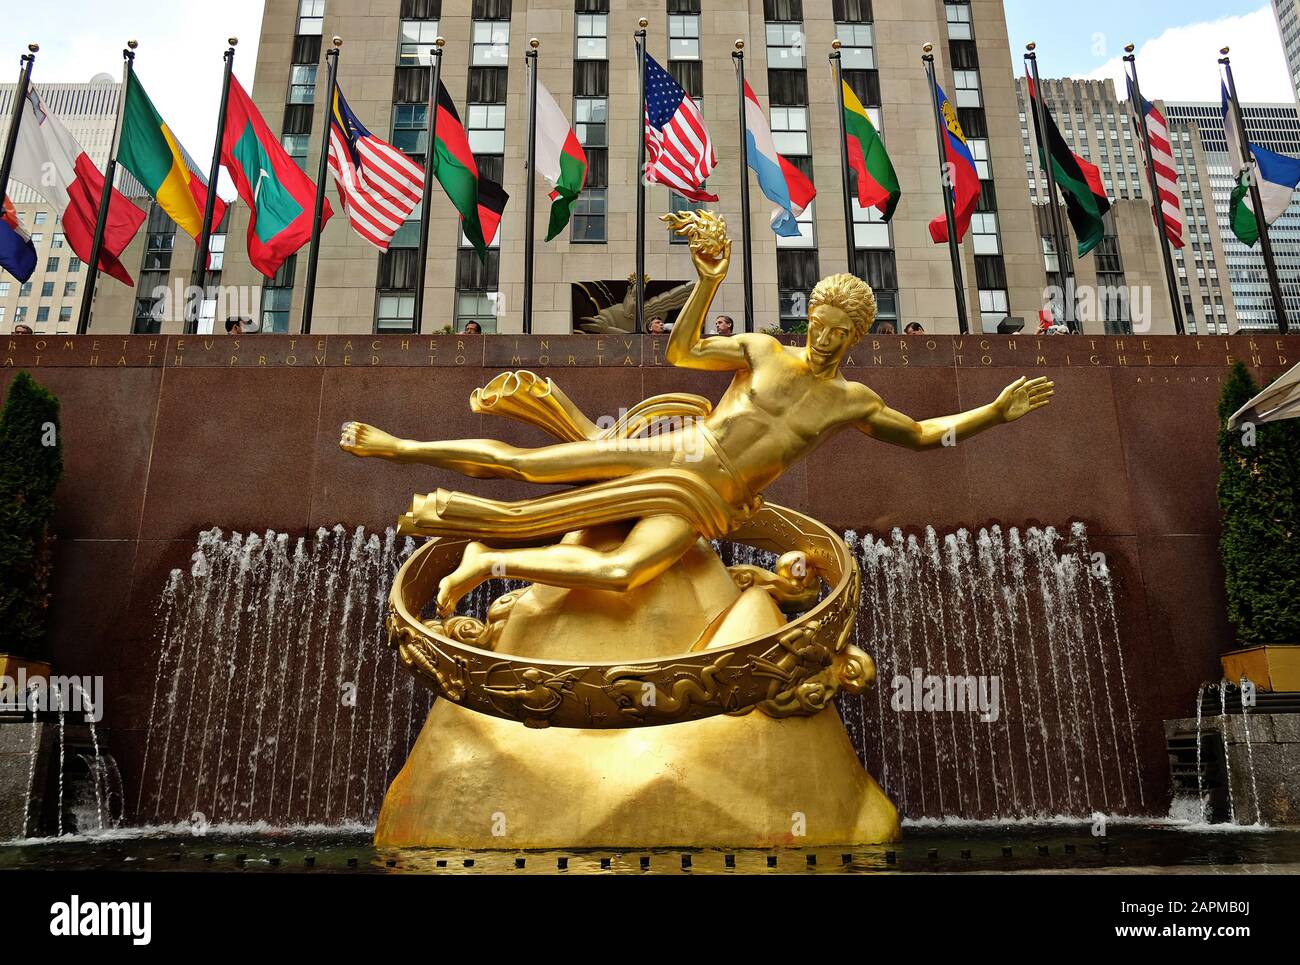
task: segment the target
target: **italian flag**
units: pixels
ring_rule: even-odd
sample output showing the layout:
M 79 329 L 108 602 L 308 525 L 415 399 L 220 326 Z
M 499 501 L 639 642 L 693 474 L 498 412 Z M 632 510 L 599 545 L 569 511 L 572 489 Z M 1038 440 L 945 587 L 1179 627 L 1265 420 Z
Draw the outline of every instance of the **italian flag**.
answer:
M 73 136 L 53 114 L 48 113 L 35 90 L 31 89 L 16 121 L 19 125 L 10 177 L 29 186 L 54 208 L 69 246 L 82 262 L 89 262 L 104 184 L 104 176 Z M 134 285 L 134 281 L 120 261 L 121 255 L 145 219 L 147 214 L 114 188 L 110 197 L 98 268 L 126 285 Z
M 847 82 L 842 82 L 843 116 L 849 167 L 856 173 L 858 203 L 863 208 L 875 207 L 882 212 L 883 220 L 887 222 L 891 219 L 901 196 L 900 186 L 893 166 L 878 132 L 869 118 L 865 109 Z
M 206 179 L 194 170 L 194 164 L 160 116 L 135 74 L 131 72 L 128 79 L 123 107 L 118 162 L 135 176 L 160 206 L 179 227 L 196 240 L 201 232 L 203 215 L 208 189 Z M 225 203 L 217 197 L 214 208 L 213 225 L 219 224 L 225 212 Z
M 550 241 L 558 235 L 570 221 L 572 207 L 584 186 L 587 170 L 586 155 L 575 133 L 559 106 L 544 85 L 538 79 L 536 91 L 537 110 L 535 140 L 535 158 L 537 171 L 554 187 L 550 195 L 552 200 L 546 241 Z
M 221 158 L 242 199 L 252 211 L 247 233 L 247 246 L 250 263 L 268 278 L 273 278 L 285 260 L 311 239 L 316 186 L 281 145 L 240 83 L 232 76 L 230 86 L 221 151 Z M 329 201 L 325 198 L 321 223 L 322 229 L 333 213 Z

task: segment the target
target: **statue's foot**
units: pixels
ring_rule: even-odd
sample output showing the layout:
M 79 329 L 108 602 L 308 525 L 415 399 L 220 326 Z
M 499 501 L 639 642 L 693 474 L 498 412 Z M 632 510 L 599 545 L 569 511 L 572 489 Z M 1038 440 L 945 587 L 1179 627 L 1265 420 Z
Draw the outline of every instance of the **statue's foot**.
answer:
M 464 549 L 461 561 L 457 569 L 440 581 L 437 596 L 438 613 L 444 617 L 454 614 L 457 605 L 462 597 L 490 578 L 493 573 L 493 550 L 482 542 L 470 542 Z
M 339 445 L 342 449 L 360 457 L 369 457 L 394 458 L 399 452 L 401 441 L 388 433 L 367 424 L 358 422 L 343 423 Z

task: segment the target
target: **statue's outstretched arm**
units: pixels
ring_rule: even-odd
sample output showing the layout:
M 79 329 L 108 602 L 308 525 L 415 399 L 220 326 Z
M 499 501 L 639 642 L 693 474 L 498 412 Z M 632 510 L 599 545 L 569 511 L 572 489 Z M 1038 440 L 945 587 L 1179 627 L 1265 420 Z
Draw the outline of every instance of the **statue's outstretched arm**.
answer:
M 994 426 L 1017 420 L 1030 412 L 1048 405 L 1054 393 L 1054 383 L 1043 377 L 1031 380 L 1021 377 L 1003 390 L 994 402 L 959 414 L 918 421 L 887 406 L 872 392 L 868 415 L 856 425 L 864 433 L 881 441 L 919 451 L 955 444 Z
M 748 366 L 743 338 L 725 337 L 701 338 L 703 326 L 714 298 L 727 273 L 731 251 L 731 241 L 725 237 L 725 223 L 709 211 L 666 215 L 662 218 L 679 234 L 689 239 L 692 258 L 697 271 L 698 280 L 690 296 L 678 315 L 666 348 L 665 357 L 669 363 L 680 367 L 709 370 L 735 370 Z

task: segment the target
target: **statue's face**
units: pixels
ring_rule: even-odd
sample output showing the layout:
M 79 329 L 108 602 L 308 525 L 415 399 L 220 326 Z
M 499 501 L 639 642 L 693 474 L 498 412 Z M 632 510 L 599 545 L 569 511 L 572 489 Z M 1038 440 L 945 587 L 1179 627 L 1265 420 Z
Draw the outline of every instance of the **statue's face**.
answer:
M 853 325 L 847 313 L 836 307 L 820 304 L 809 313 L 807 355 L 814 370 L 835 370 L 855 340 Z

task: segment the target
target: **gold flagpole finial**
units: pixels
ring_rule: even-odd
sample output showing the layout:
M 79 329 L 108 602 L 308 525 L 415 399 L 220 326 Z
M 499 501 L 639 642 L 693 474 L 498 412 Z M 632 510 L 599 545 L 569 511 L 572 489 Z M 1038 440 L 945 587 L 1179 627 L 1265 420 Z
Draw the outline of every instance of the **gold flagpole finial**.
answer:
M 648 26 L 649 20 L 643 17 L 639 19 L 638 24 L 639 28 L 645 30 Z
M 934 48 L 934 43 L 928 42 L 923 45 L 923 51 L 926 55 L 931 54 Z
M 833 50 L 837 51 L 841 49 L 842 44 L 840 40 L 837 38 L 832 41 L 831 46 Z
M 1228 46 L 1225 46 L 1219 51 L 1222 56 L 1228 56 L 1230 49 Z
M 1130 43 L 1130 44 L 1125 45 L 1124 49 L 1127 54 L 1133 54 L 1135 50 L 1135 45 Z
M 434 45 L 440 49 L 444 47 L 446 42 L 444 37 L 440 36 L 435 38 Z
M 343 42 L 342 38 L 336 34 L 332 39 L 332 44 L 336 49 L 342 46 Z
M 538 38 L 534 37 L 529 40 L 529 47 L 534 50 L 538 49 L 540 46 L 540 41 Z
M 34 54 L 38 52 L 40 48 L 38 44 L 34 43 L 30 43 L 26 46 L 30 53 Z
M 734 44 L 735 51 L 743 51 L 745 44 L 744 39 L 737 39 Z
M 228 45 L 232 47 L 237 46 L 238 42 L 238 38 L 233 36 L 228 37 Z

